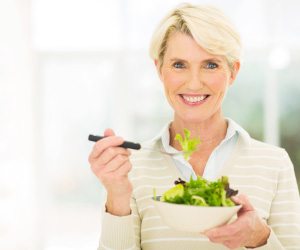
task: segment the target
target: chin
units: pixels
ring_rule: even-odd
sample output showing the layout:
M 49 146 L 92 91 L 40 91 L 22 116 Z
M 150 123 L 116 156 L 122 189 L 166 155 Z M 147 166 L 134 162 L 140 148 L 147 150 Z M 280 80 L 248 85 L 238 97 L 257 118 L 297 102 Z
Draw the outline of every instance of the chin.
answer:
M 200 123 L 210 118 L 208 117 L 206 116 L 208 115 L 194 114 L 196 113 L 190 114 L 185 114 L 187 113 L 182 114 L 178 114 L 178 112 L 176 116 L 185 123 Z

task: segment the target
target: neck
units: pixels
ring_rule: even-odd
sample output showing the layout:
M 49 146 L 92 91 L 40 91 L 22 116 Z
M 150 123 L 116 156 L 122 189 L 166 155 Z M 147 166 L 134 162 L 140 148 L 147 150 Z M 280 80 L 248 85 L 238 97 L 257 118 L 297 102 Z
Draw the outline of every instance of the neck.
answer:
M 179 150 L 181 150 L 181 146 L 180 146 L 179 142 L 174 140 L 176 134 L 178 133 L 183 134 L 183 130 L 184 128 L 188 129 L 191 133 L 191 138 L 200 138 L 201 142 L 200 146 L 198 147 L 198 151 L 210 149 L 215 147 L 225 138 L 227 129 L 227 122 L 224 117 L 220 114 L 212 117 L 206 120 L 201 121 L 193 123 L 194 122 L 187 122 L 181 119 L 175 115 L 174 120 L 170 127 L 170 145 Z

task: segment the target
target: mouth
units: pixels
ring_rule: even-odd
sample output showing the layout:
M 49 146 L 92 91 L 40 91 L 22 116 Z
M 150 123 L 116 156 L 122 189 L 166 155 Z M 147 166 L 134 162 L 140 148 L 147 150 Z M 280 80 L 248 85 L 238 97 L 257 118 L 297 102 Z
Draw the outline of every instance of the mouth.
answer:
M 202 95 L 191 95 L 183 94 L 179 94 L 180 97 L 182 101 L 186 104 L 190 106 L 195 106 L 200 105 L 206 102 L 210 95 L 206 94 Z

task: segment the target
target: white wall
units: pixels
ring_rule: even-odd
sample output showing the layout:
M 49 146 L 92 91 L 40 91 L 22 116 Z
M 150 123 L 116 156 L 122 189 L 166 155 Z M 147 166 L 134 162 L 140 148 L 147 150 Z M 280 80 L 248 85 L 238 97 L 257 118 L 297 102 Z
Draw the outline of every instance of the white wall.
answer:
M 0 182 L 0 198 L 1 202 L 0 209 L 0 249 L 35 249 L 37 234 L 38 236 L 37 211 L 37 207 L 36 166 L 35 162 L 36 138 L 34 132 L 36 128 L 35 123 L 37 118 L 34 113 L 35 109 L 35 91 L 36 87 L 35 74 L 35 58 L 30 45 L 30 8 L 29 1 L 19 0 L 20 1 L 0 1 L 0 111 L 0 163 L 1 167 Z

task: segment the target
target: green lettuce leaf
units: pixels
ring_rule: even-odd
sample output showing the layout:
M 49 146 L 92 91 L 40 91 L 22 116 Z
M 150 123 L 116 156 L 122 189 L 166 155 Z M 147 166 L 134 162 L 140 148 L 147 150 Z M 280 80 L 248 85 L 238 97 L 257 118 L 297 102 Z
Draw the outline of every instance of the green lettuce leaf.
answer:
M 194 152 L 196 151 L 198 146 L 201 142 L 199 138 L 190 138 L 191 133 L 190 132 L 188 129 L 184 129 L 184 137 L 181 136 L 181 134 L 176 134 L 175 139 L 177 141 L 178 141 L 182 149 L 185 160 L 187 160 L 188 161 L 193 153 Z

